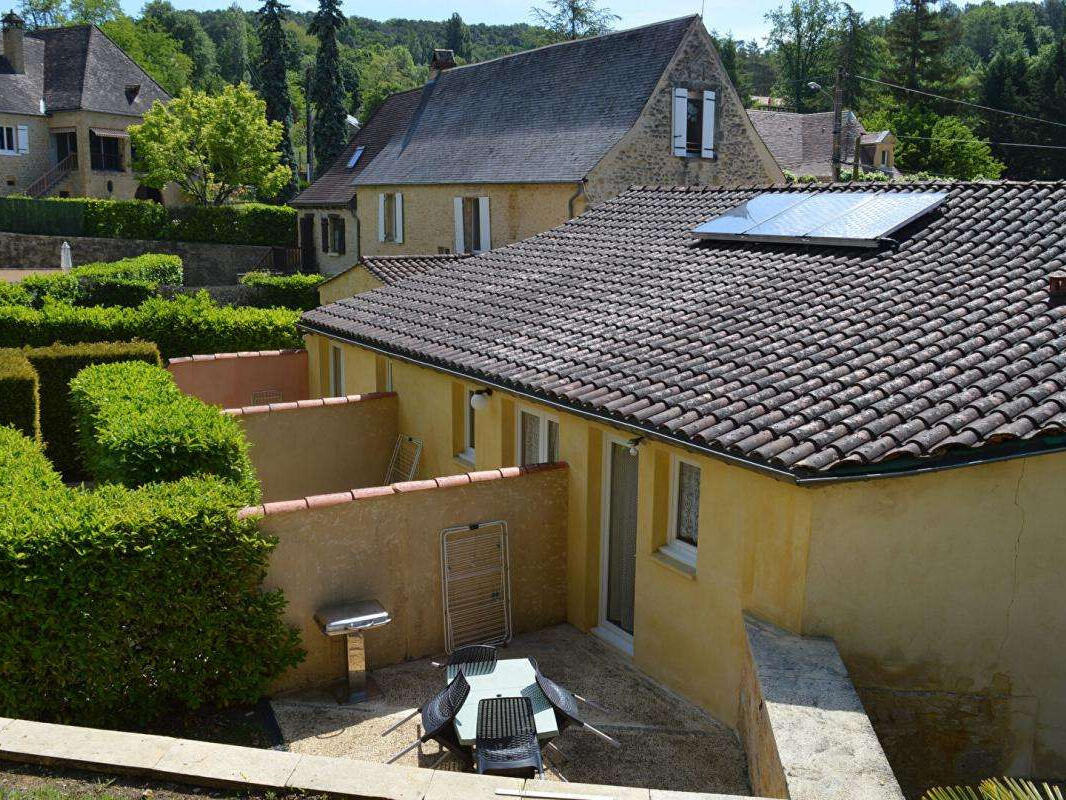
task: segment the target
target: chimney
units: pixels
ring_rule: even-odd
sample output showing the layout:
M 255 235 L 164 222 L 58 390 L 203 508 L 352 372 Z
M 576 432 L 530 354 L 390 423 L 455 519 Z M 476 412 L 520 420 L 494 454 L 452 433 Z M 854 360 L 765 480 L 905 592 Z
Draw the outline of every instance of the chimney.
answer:
M 2 31 L 3 53 L 15 74 L 23 74 L 25 70 L 24 47 L 24 20 L 10 10 L 2 19 Z
M 448 49 L 435 49 L 429 67 L 429 81 L 435 81 L 443 71 L 455 66 L 454 54 L 452 50 Z

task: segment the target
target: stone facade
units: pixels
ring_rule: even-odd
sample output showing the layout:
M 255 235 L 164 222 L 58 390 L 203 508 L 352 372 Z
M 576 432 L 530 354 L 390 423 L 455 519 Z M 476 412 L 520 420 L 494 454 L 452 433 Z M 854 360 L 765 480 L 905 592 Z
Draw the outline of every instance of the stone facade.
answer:
M 207 286 L 235 284 L 239 274 L 255 269 L 271 254 L 272 247 L 184 242 L 156 241 L 32 235 L 0 232 L 0 264 L 13 269 L 47 269 L 59 266 L 62 242 L 70 242 L 74 265 L 103 261 L 113 261 L 149 253 L 171 253 L 181 257 L 184 265 L 186 286 Z
M 311 220 L 311 242 L 314 248 L 314 261 L 318 272 L 328 275 L 336 275 L 354 265 L 360 259 L 360 224 L 353 209 L 348 207 L 334 208 L 299 208 L 301 232 L 308 216 Z M 323 250 L 322 231 L 323 220 L 327 221 L 334 216 L 343 219 L 345 227 L 345 253 L 337 253 L 328 246 Z
M 600 202 L 611 198 L 632 185 L 759 185 L 783 182 L 784 176 L 769 151 L 756 133 L 739 98 L 703 25 L 696 24 L 683 42 L 634 126 L 589 174 L 586 188 L 589 202 Z M 674 155 L 672 145 L 672 92 L 674 87 L 696 90 L 715 90 L 717 99 L 715 140 L 717 155 L 713 159 Z

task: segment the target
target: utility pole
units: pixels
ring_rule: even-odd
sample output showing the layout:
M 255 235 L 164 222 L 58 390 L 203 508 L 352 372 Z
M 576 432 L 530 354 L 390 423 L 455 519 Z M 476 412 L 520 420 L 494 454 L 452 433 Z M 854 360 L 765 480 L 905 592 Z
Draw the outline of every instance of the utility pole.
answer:
M 832 155 L 832 177 L 834 182 L 840 181 L 842 144 L 842 98 L 843 90 L 844 70 L 841 65 L 837 70 L 833 98 L 833 132 Z
M 311 90 L 313 67 L 309 65 L 305 71 L 305 115 L 306 147 L 306 178 L 309 185 L 313 181 L 313 151 Z
M 861 144 L 861 136 L 857 134 L 855 138 L 854 147 L 854 159 L 852 173 L 852 180 L 858 182 L 860 170 Z

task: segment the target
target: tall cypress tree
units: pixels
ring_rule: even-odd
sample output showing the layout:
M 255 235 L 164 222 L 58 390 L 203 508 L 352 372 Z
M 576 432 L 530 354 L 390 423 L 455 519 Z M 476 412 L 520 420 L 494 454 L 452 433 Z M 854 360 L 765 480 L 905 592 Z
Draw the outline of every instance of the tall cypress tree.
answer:
M 279 0 L 266 0 L 257 13 L 257 31 L 261 46 L 260 62 L 258 66 L 260 86 L 260 92 L 266 104 L 266 115 L 268 120 L 281 122 L 284 130 L 280 144 L 281 162 L 291 170 L 293 177 L 279 195 L 279 199 L 286 200 L 292 197 L 298 188 L 297 177 L 298 170 L 290 136 L 290 129 L 293 123 L 293 107 L 288 85 L 286 70 L 286 40 L 283 24 L 288 7 Z
M 346 23 L 338 0 L 320 0 L 319 7 L 308 29 L 319 41 L 311 90 L 311 99 L 315 113 L 313 132 L 316 177 L 328 168 L 344 148 L 347 140 L 345 92 L 341 74 L 337 32 Z

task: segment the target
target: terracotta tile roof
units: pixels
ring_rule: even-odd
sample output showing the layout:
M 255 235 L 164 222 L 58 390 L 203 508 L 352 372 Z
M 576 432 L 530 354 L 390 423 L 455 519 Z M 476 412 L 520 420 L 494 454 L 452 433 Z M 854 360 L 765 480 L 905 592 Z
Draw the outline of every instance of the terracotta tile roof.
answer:
M 170 96 L 116 44 L 94 25 L 76 25 L 65 27 L 27 31 L 24 38 L 25 74 L 14 74 L 6 58 L 0 57 L 0 111 L 39 115 L 41 97 L 48 112 L 79 109 L 136 116 L 144 115 L 155 100 L 166 101 Z M 128 85 L 138 85 L 140 89 L 130 102 L 125 93 Z
M 986 445 L 1066 433 L 1066 308 L 1049 304 L 1049 274 L 1066 271 L 1066 182 L 776 187 L 785 192 L 943 189 L 950 195 L 941 209 L 899 231 L 897 250 L 693 241 L 692 227 L 767 189 L 635 188 L 558 228 L 403 282 L 305 313 L 304 329 L 346 338 L 574 409 L 605 416 L 638 430 L 801 476 L 900 458 L 930 459 Z
M 390 285 L 407 278 L 425 273 L 430 270 L 471 257 L 469 253 L 453 254 L 421 255 L 409 255 L 364 257 L 359 263 L 386 285 Z

